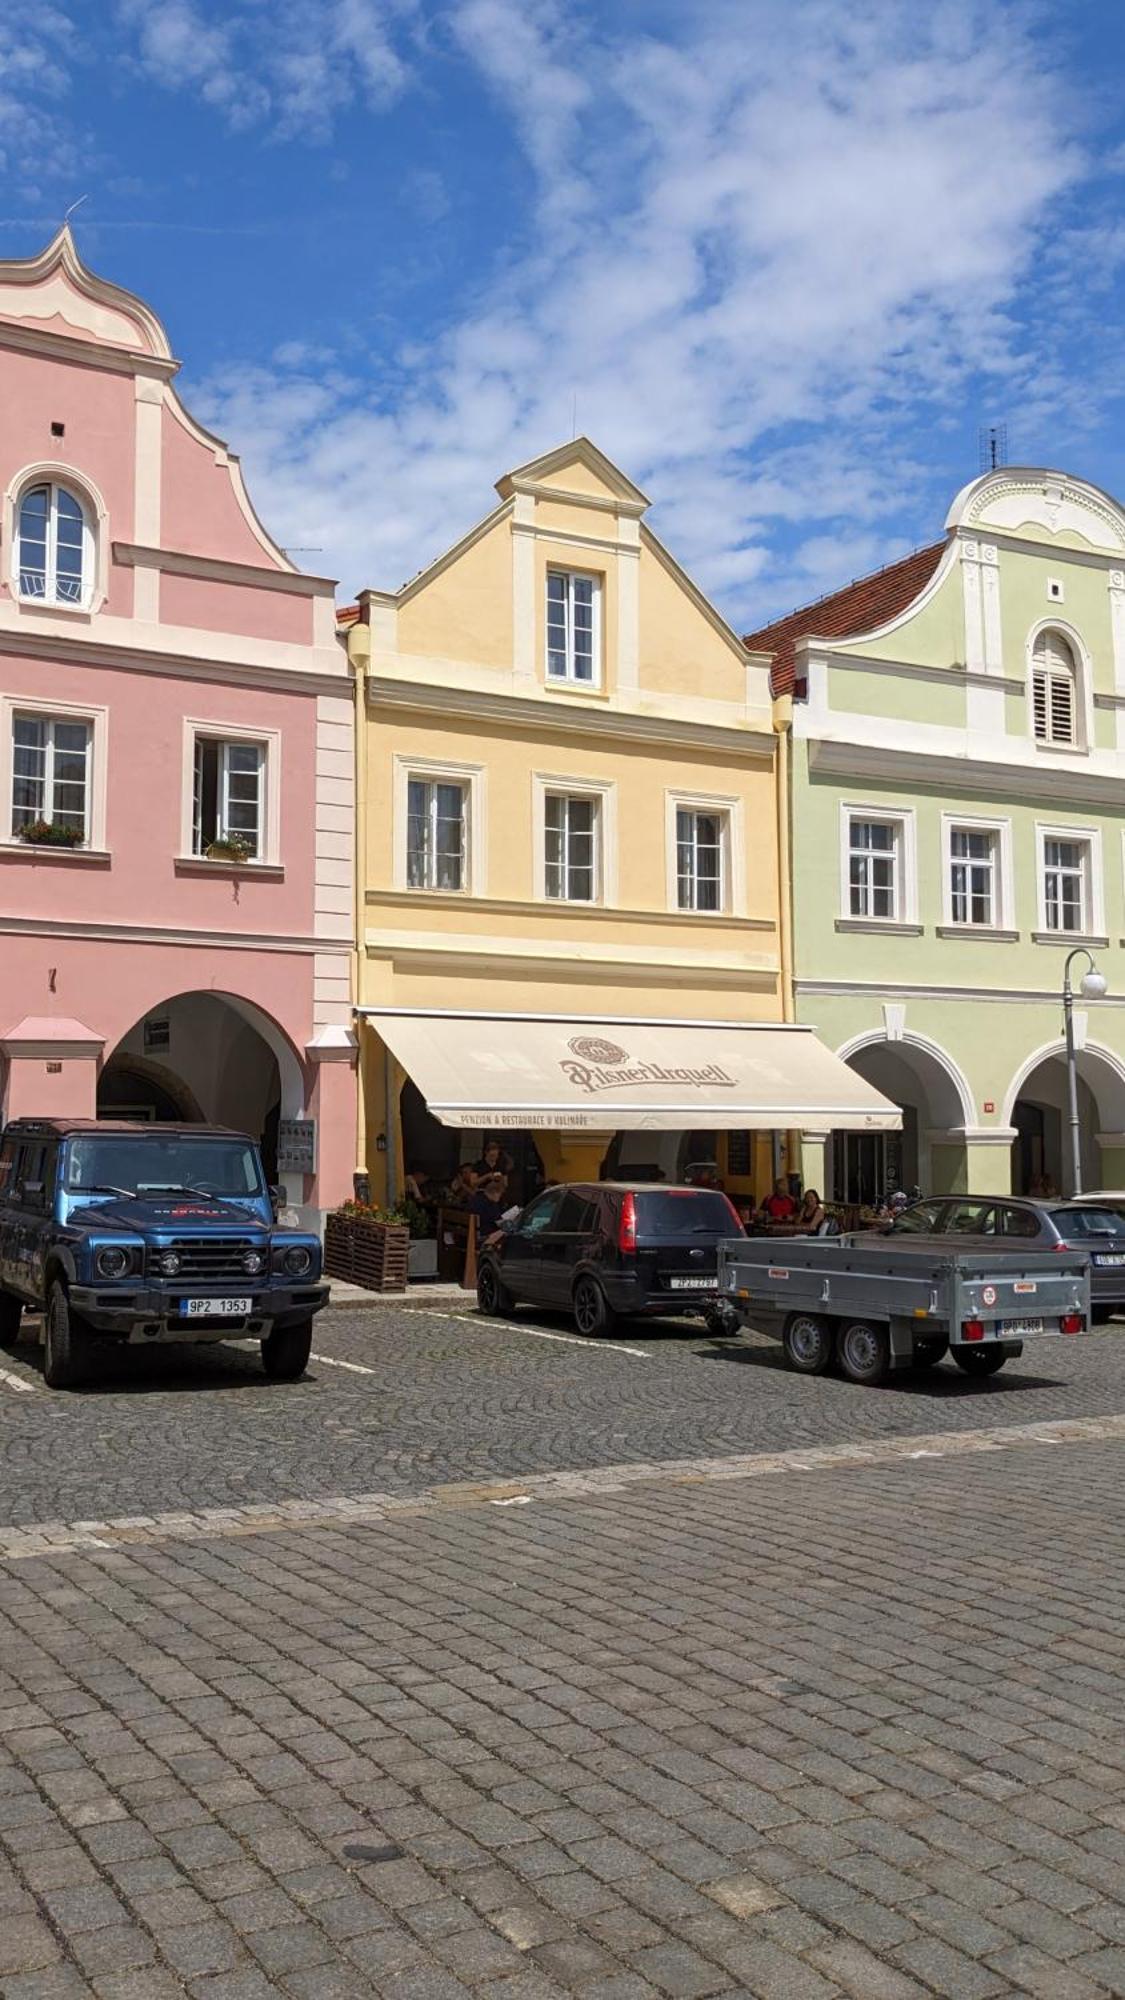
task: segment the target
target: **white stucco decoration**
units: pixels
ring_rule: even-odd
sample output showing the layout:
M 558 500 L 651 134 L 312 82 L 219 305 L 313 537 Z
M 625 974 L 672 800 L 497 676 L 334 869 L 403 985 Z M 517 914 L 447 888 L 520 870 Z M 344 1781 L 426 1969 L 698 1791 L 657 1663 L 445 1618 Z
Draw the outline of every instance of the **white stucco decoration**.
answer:
M 1118 554 L 1125 548 L 1125 513 L 1114 498 L 1089 482 L 1050 469 L 1006 467 L 988 473 L 965 486 L 954 499 L 945 526 L 976 534 L 986 529 L 1038 540 L 1068 533 L 1082 539 L 1092 547 Z
M 93 340 L 166 361 L 173 359 L 168 337 L 159 319 L 141 299 L 119 286 L 98 277 L 83 265 L 68 226 L 64 225 L 38 257 L 27 260 L 0 261 L 0 317 L 13 322 L 33 323 L 61 319 L 68 328 Z

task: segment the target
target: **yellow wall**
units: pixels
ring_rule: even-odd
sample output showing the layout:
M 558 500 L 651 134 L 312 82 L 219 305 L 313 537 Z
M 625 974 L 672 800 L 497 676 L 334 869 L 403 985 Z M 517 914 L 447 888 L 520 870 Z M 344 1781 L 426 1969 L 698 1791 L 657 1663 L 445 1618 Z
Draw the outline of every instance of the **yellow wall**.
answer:
M 414 596 L 407 596 L 398 613 L 398 650 L 403 654 L 462 660 L 493 668 L 510 666 L 512 654 L 512 594 L 509 522 L 505 520 L 477 540 Z

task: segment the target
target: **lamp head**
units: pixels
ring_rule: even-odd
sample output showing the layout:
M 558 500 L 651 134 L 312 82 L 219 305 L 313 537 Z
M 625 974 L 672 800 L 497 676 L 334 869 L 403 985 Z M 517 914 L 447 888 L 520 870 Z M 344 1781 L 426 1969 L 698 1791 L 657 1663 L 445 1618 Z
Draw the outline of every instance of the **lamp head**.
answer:
M 1084 975 L 1081 982 L 1081 993 L 1084 998 L 1091 999 L 1099 999 L 1105 996 L 1108 988 L 1108 982 L 1105 976 L 1095 967 L 1091 967 Z

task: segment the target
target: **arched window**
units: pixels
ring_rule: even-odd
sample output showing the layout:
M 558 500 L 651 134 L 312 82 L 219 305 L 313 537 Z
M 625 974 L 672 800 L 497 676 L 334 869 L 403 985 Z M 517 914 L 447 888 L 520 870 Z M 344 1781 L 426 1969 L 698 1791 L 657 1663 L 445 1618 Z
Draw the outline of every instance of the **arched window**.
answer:
M 1078 671 L 1074 651 L 1066 638 L 1056 630 L 1044 630 L 1035 640 L 1032 659 L 1032 693 L 1033 731 L 1035 739 L 1049 745 L 1075 745 L 1078 741 Z
M 64 486 L 51 482 L 28 487 L 20 498 L 18 510 L 18 570 L 20 598 L 50 605 L 83 605 L 91 583 L 92 543 L 85 508 L 76 495 Z

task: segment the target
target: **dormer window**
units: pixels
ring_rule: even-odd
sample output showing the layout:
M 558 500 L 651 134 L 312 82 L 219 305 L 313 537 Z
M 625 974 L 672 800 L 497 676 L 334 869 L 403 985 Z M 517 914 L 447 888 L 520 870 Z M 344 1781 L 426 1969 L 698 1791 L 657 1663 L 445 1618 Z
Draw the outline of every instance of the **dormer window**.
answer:
M 1075 656 L 1069 641 L 1057 630 L 1044 630 L 1035 641 L 1032 658 L 1032 717 L 1034 738 L 1045 745 L 1075 747 L 1078 743 L 1078 676 Z
M 92 578 L 92 538 L 85 507 L 75 493 L 61 484 L 49 481 L 26 488 L 18 504 L 16 568 L 20 599 L 45 605 L 81 608 L 88 601 Z

